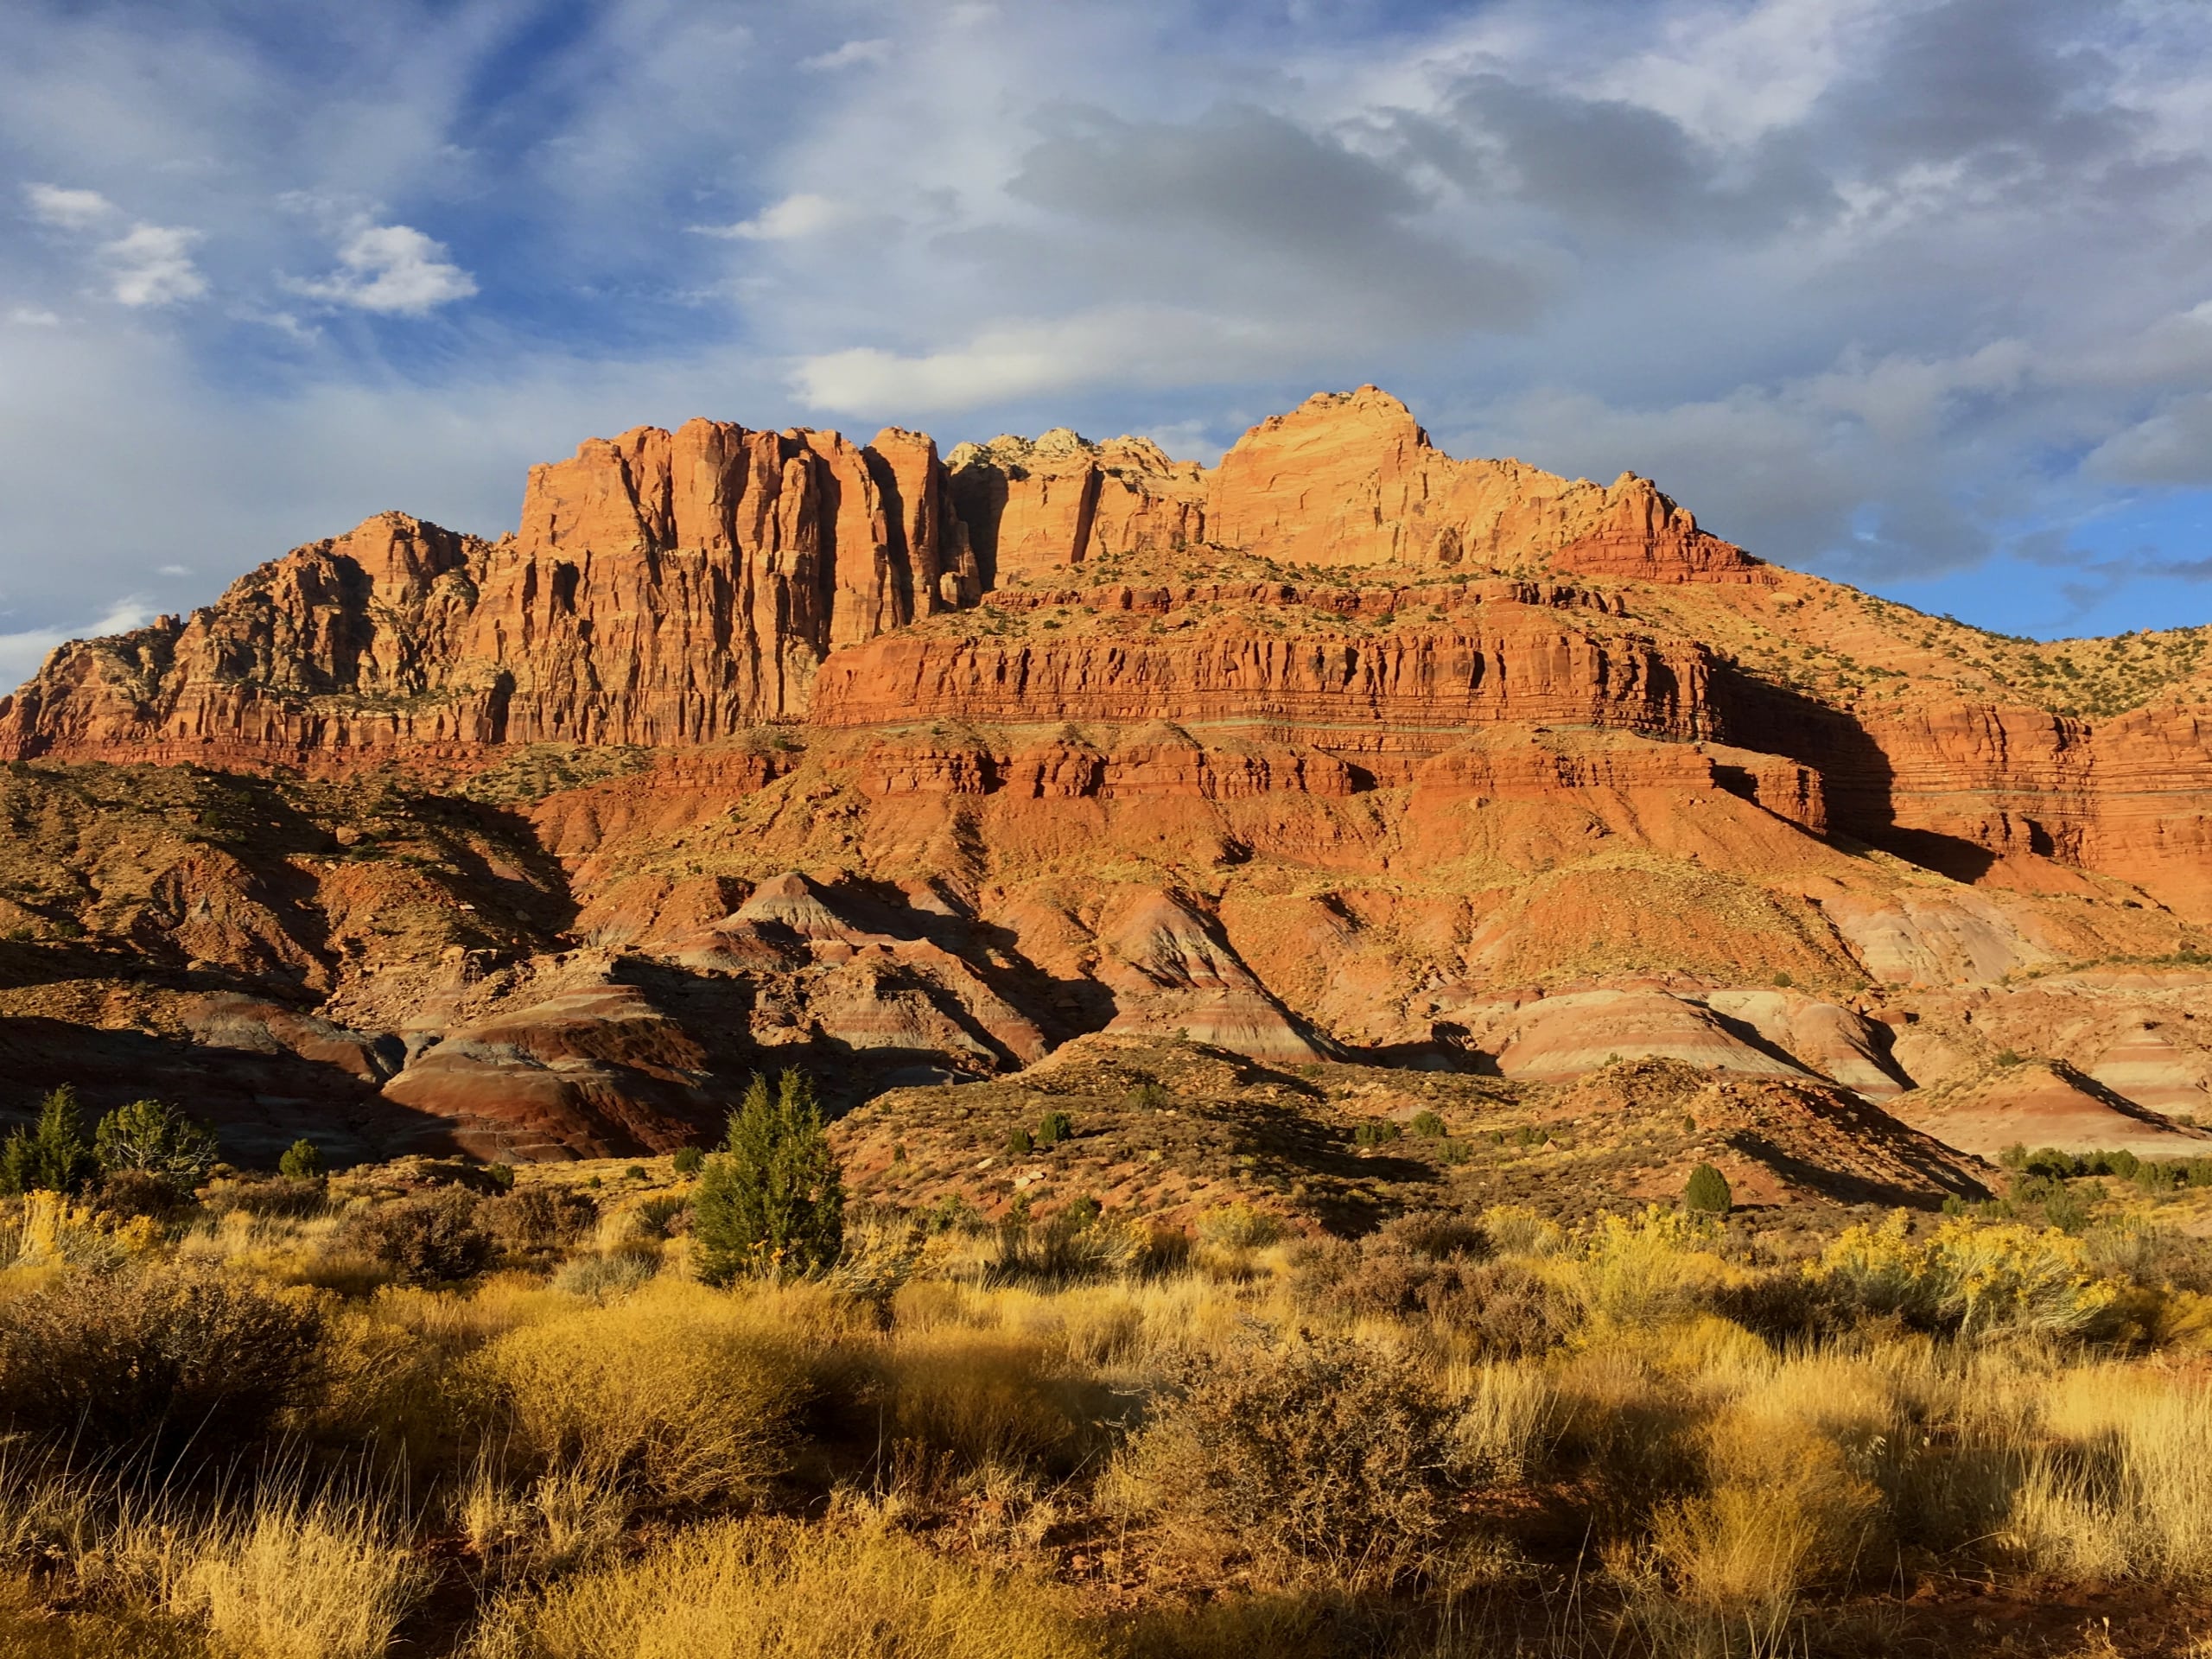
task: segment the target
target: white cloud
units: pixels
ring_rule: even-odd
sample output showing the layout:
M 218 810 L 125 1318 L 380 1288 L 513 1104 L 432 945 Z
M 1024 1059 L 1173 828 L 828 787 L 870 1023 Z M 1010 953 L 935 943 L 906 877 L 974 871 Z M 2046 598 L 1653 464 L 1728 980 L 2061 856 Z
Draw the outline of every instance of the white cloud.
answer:
M 202 296 L 209 286 L 190 256 L 190 250 L 201 238 L 195 229 L 139 224 L 122 237 L 102 245 L 99 254 L 109 275 L 111 293 L 119 303 L 133 308 L 159 307 Z
M 880 38 L 849 40 L 832 50 L 801 60 L 801 67 L 820 71 L 835 70 L 861 63 L 880 64 L 888 61 L 893 44 L 888 38 Z
M 53 649 L 72 639 L 95 638 L 144 626 L 153 614 L 143 599 L 132 595 L 112 602 L 105 614 L 71 630 L 38 629 L 0 634 L 0 695 L 16 688 L 33 676 Z
M 105 196 L 92 190 L 62 188 L 43 183 L 29 183 L 24 188 L 33 215 L 45 224 L 66 230 L 79 231 L 88 229 L 116 216 L 118 210 Z
M 689 227 L 694 233 L 721 238 L 753 241 L 791 241 L 811 237 L 834 226 L 849 216 L 847 208 L 827 196 L 803 192 L 783 198 L 749 219 L 723 226 L 696 226 Z
M 473 296 L 480 290 L 470 274 L 448 260 L 445 245 L 407 225 L 360 227 L 338 250 L 341 270 L 324 280 L 291 284 L 303 295 L 379 314 L 422 316 L 442 305 Z
M 12 308 L 9 315 L 9 321 L 19 326 L 44 327 L 58 327 L 63 320 L 57 313 L 45 308 L 30 306 L 18 306 Z
M 1235 378 L 1262 370 L 1279 358 L 1289 343 L 1279 330 L 1230 317 L 1149 306 L 1103 307 L 1063 318 L 1014 321 L 980 331 L 963 344 L 932 352 L 903 354 L 876 348 L 855 348 L 804 358 L 791 368 L 789 383 L 804 402 L 813 407 L 855 413 L 957 410 L 1093 383 L 1109 376 L 1126 385 L 1169 386 Z
M 172 563 L 157 567 L 157 574 L 172 577 L 186 577 L 194 574 L 189 568 L 181 564 Z

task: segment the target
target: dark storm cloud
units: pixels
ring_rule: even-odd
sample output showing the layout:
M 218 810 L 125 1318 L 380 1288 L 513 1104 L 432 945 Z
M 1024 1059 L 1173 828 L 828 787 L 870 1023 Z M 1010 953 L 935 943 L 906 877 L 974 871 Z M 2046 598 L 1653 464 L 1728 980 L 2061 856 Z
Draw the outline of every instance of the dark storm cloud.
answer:
M 1227 105 L 1186 122 L 1131 122 L 1097 110 L 1066 110 L 1046 117 L 1045 136 L 1027 150 L 1007 187 L 1009 194 L 1051 215 L 1055 236 L 1075 226 L 1090 233 L 1082 264 L 1096 278 L 1109 278 L 1122 291 L 1185 298 L 1213 288 L 1225 296 L 1295 290 L 1329 302 L 1357 302 L 1348 326 L 1390 315 L 1449 327 L 1521 327 L 1535 315 L 1536 287 L 1528 273 L 1417 226 L 1434 204 L 1398 168 L 1353 150 L 1332 136 L 1249 105 Z
M 1643 234 L 1756 237 L 1832 213 L 1841 205 L 1832 183 L 1799 135 L 1783 134 L 1760 140 L 1738 157 L 1700 142 L 1669 115 L 1620 100 L 1586 97 L 1518 82 L 1501 73 L 1483 73 L 1463 79 L 1450 94 L 1444 120 L 1407 117 L 1402 124 L 1418 153 L 1435 161 L 1474 193 L 1509 188 L 1521 199 L 1574 224 Z
M 1948 3 L 1904 10 L 1870 57 L 1833 88 L 1813 119 L 1829 144 L 1887 172 L 1917 163 L 1976 162 L 1990 175 L 2091 172 L 2129 155 L 2145 126 L 2141 118 L 2109 102 L 2116 67 L 2107 54 L 2079 36 L 2082 24 L 2114 9 L 2052 0 L 1950 0 Z

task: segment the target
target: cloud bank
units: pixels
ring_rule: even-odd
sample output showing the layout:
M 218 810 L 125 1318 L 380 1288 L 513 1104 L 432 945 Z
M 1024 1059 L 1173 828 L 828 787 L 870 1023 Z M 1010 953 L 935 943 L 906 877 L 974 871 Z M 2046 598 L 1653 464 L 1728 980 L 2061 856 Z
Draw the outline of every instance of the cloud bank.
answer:
M 99 10 L 28 0 L 0 79 L 0 678 L 14 678 L 39 639 L 90 628 L 122 603 L 180 609 L 257 561 L 391 505 L 490 532 L 512 523 L 523 467 L 593 434 L 705 413 L 762 425 L 929 422 L 943 441 L 1052 424 L 1165 433 L 1208 459 L 1252 421 L 1321 387 L 1375 380 L 1399 391 L 1455 453 L 1509 453 L 1571 474 L 1650 473 L 1714 528 L 1764 554 L 2022 630 L 2193 620 L 2212 612 L 2212 12 L 2190 0 L 1548 0 L 1430 10 L 1151 0 L 1035 8 L 875 3 L 737 12 L 699 0 L 622 0 L 588 9 L 481 0 L 245 15 L 211 0 Z

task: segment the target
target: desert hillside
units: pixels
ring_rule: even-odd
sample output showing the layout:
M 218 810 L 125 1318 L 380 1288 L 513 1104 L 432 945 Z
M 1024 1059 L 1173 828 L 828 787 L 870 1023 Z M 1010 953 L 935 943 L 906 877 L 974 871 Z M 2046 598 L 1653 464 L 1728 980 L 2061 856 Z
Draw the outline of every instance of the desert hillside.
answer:
M 920 433 L 759 432 L 708 420 L 594 441 L 530 474 L 518 531 L 489 542 L 392 512 L 259 567 L 192 615 L 60 649 L 0 708 L 0 1113 L 67 1081 L 99 1106 L 156 1093 L 189 1098 L 249 1162 L 312 1133 L 341 1160 L 422 1149 L 521 1160 L 652 1154 L 709 1137 L 749 1074 L 798 1065 L 835 1105 L 1022 1072 L 1090 1035 L 1171 1041 L 1336 1076 L 1452 1075 L 1526 1110 L 1615 1062 L 1661 1060 L 1854 1103 L 1894 1133 L 1985 1158 L 2015 1142 L 2187 1156 L 2201 1149 L 2212 1057 L 2200 1019 L 2212 986 L 2212 680 L 2201 631 L 2044 645 L 1990 635 L 1753 558 L 1636 475 L 1602 484 L 1438 451 L 1402 404 L 1373 387 L 1319 396 L 1254 428 L 1211 470 L 1134 437 L 1095 443 L 1065 430 L 939 450 Z

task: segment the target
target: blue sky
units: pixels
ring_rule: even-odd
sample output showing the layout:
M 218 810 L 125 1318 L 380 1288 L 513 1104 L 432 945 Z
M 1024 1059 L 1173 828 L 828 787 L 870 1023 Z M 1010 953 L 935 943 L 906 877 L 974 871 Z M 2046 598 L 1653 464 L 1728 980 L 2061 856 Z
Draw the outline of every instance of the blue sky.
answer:
M 1374 381 L 1401 394 L 1452 453 L 1512 454 L 1573 474 L 1643 472 L 1751 550 L 2001 630 L 2050 635 L 2212 620 L 2212 10 L 2193 0 L 1516 0 L 1482 5 L 814 0 L 803 7 L 658 0 L 103 4 L 13 0 L 0 78 L 0 678 L 13 683 L 58 639 L 205 602 L 253 563 L 392 505 L 490 535 L 513 525 L 524 468 L 593 434 L 706 414 L 757 426 L 922 427 L 944 442 L 1066 423 L 1097 436 L 1136 430 L 1209 461 L 1249 423 L 1319 389 Z

